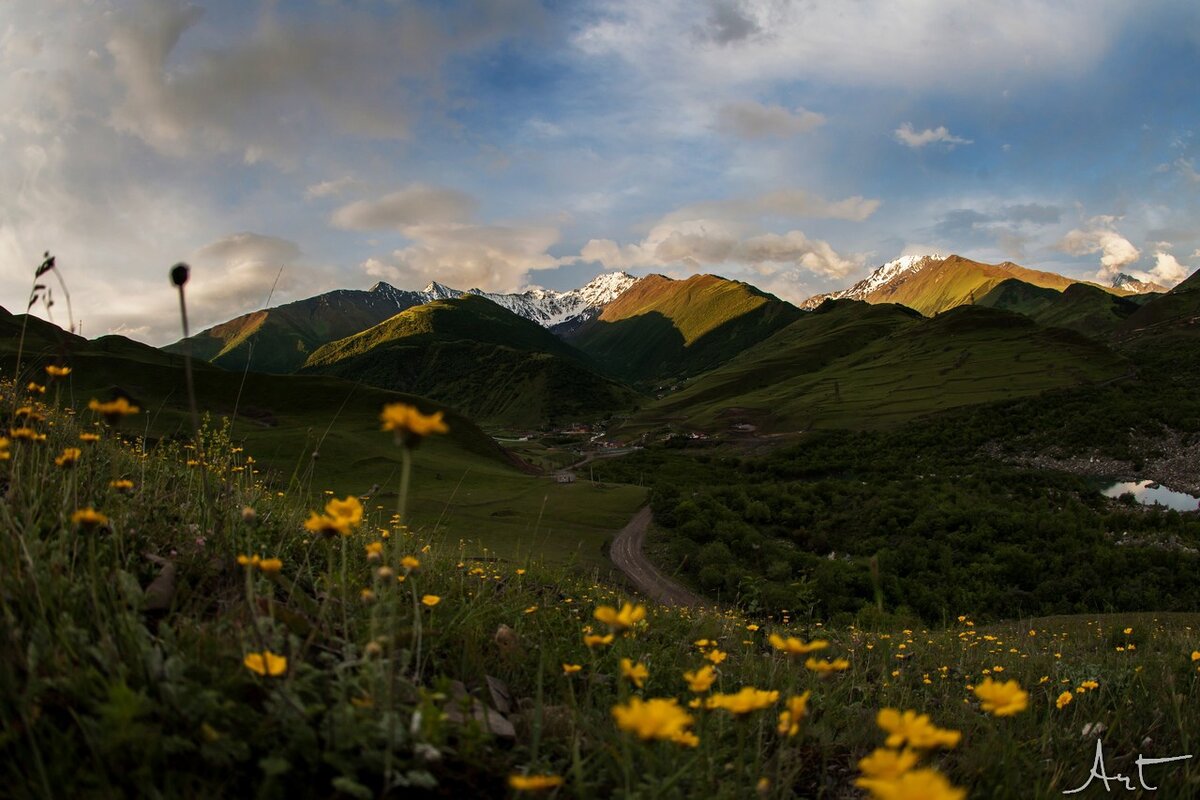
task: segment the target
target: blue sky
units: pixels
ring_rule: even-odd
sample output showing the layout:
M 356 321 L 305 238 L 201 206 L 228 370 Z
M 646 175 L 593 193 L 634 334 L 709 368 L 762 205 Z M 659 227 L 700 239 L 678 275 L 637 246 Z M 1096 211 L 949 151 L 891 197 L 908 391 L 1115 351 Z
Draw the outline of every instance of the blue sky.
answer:
M 1122 271 L 1172 286 L 1200 264 L 1200 103 L 1200 6 L 1193 2 L 845 0 L 609 0 L 605 2 L 336 0 L 261 3 L 98 0 L 7 0 L 0 5 L 0 186 L 0 305 L 19 310 L 43 249 L 56 253 L 86 336 L 116 331 L 159 344 L 176 338 L 167 268 L 181 258 L 192 263 L 194 318 L 205 325 L 272 304 L 340 287 L 365 288 L 378 280 L 416 289 L 428 282 L 505 291 L 536 284 L 566 290 L 610 269 L 677 276 L 706 271 L 746 280 L 793 301 L 849 284 L 904 252 L 952 252 L 1103 281 Z

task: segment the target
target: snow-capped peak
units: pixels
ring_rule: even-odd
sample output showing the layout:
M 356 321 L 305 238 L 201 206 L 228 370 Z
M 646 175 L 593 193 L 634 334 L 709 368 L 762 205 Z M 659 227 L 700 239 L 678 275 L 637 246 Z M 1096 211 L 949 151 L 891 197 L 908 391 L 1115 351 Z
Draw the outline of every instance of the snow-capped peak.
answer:
M 1125 290 L 1138 294 L 1157 292 L 1165 292 L 1169 289 L 1152 281 L 1140 279 L 1134 276 L 1122 272 L 1112 279 L 1111 284 L 1113 288 Z
M 923 268 L 928 264 L 945 260 L 946 256 L 936 253 L 903 256 L 888 262 L 875 269 L 869 276 L 846 289 L 814 296 L 800 305 L 804 308 L 814 308 L 827 299 L 848 299 L 864 300 L 875 291 L 895 281 L 903 275 Z
M 382 281 L 374 285 L 370 290 L 394 301 L 400 309 L 437 300 L 452 299 L 467 293 L 484 297 L 525 318 L 547 327 L 568 323 L 577 323 L 598 315 L 600 307 L 614 299 L 639 279 L 624 272 L 602 273 L 581 288 L 560 292 L 535 286 L 518 293 L 493 293 L 474 288 L 464 292 L 432 281 L 420 292 L 400 290 Z

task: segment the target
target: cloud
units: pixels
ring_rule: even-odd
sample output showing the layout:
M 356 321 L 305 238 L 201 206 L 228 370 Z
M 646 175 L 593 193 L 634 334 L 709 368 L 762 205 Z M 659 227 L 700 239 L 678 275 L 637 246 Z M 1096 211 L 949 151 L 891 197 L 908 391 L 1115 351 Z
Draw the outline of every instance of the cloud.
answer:
M 494 291 L 515 291 L 524 287 L 526 274 L 534 270 L 551 269 L 563 263 L 546 252 L 558 241 L 558 231 L 551 227 L 450 224 L 416 225 L 404 231 L 413 242 L 410 246 L 395 250 L 387 260 L 372 258 L 361 265 L 368 275 L 405 287 L 416 287 L 432 280 L 460 289 L 479 288 Z
M 1067 0 L 1051 3 L 1020 0 L 1016 7 L 1010 4 L 896 3 L 891 0 L 789 3 L 772 0 L 726 0 L 705 5 L 689 0 L 607 0 L 575 36 L 574 45 L 587 55 L 619 58 L 652 84 L 685 84 L 706 92 L 773 81 L 814 82 L 885 87 L 968 87 L 977 91 L 981 85 L 1002 84 L 1003 89 L 1049 76 L 1055 79 L 1085 74 L 1102 58 L 1136 9 L 1116 0 Z M 954 63 L 948 66 L 945 43 L 953 43 Z M 692 36 L 679 36 L 680 29 L 693 31 Z
M 1091 220 L 1087 229 L 1074 229 L 1068 232 L 1058 244 L 1059 249 L 1076 256 L 1101 253 L 1101 269 L 1097 276 L 1101 281 L 1110 280 L 1125 268 L 1137 261 L 1141 252 L 1127 239 L 1122 236 L 1111 226 L 1114 221 L 1112 217 L 1096 217 Z
M 340 7 L 337 25 L 297 22 L 268 5 L 254 28 L 201 46 L 181 47 L 185 39 L 204 40 L 201 8 L 176 2 L 147 2 L 118 14 L 106 47 L 117 94 L 109 119 L 113 128 L 138 137 L 161 152 L 179 156 L 200 150 L 240 154 L 248 165 L 266 159 L 291 167 L 303 154 L 305 137 L 314 130 L 381 140 L 404 139 L 410 135 L 413 115 L 412 86 L 425 83 L 427 97 L 436 92 L 441 63 L 534 27 L 542 12 L 533 0 L 511 0 L 499 4 L 475 0 L 436 13 L 417 4 L 396 6 L 379 15 L 368 8 Z
M 951 134 L 945 126 L 940 126 L 935 129 L 927 129 L 920 131 L 914 131 L 911 123 L 905 122 L 893 132 L 897 141 L 911 148 L 920 148 L 933 143 L 941 143 L 952 147 L 959 144 L 972 144 L 973 140 L 967 139 Z
M 334 227 L 346 230 L 397 230 L 404 232 L 408 227 L 435 223 L 454 223 L 466 220 L 474 211 L 476 203 L 472 197 L 458 190 L 421 184 L 412 184 L 375 200 L 360 200 L 338 208 L 330 218 Z
M 355 179 L 348 177 L 344 177 L 336 179 L 323 181 L 307 186 L 305 190 L 305 198 L 309 200 L 340 195 L 349 190 L 357 187 L 362 184 Z
M 1058 224 L 1061 220 L 1062 211 L 1059 207 L 1034 203 L 1008 205 L 1001 210 L 1001 215 L 1004 219 L 1016 223 L 1028 223 L 1036 225 L 1043 225 Z
M 698 26 L 694 31 L 696 38 L 711 41 L 719 45 L 725 45 L 746 39 L 759 32 L 759 27 L 755 20 L 750 17 L 736 0 L 715 0 L 711 4 L 711 11 L 703 26 Z
M 1180 174 L 1193 183 L 1200 183 L 1200 174 L 1195 167 L 1195 163 L 1193 159 L 1187 159 L 1181 158 L 1176 160 L 1175 165 Z
M 757 194 L 721 200 L 705 201 L 685 206 L 664 216 L 664 221 L 681 221 L 705 218 L 715 218 L 744 221 L 765 217 L 788 218 L 818 218 L 863 221 L 872 216 L 882 203 L 877 199 L 869 199 L 856 195 L 833 202 L 799 188 L 783 188 Z
M 789 138 L 796 135 L 810 132 L 826 122 L 825 115 L 798 107 L 792 111 L 778 105 L 766 106 L 753 100 L 727 103 L 718 110 L 717 121 L 718 130 L 728 135 L 743 139 L 780 138 Z
M 1172 287 L 1183 281 L 1192 272 L 1192 268 L 1185 265 L 1180 264 L 1176 257 L 1166 252 L 1160 251 L 1155 253 L 1156 264 L 1149 272 L 1155 281 L 1166 287 Z
M 640 243 L 621 245 L 611 239 L 592 239 L 581 250 L 579 260 L 598 262 L 607 269 L 664 268 L 679 265 L 698 271 L 721 267 L 768 277 L 789 269 L 834 278 L 844 277 L 864 264 L 861 256 L 842 256 L 826 241 L 810 238 L 798 229 L 781 233 L 763 232 L 746 223 L 735 220 L 715 218 L 682 218 L 680 212 L 672 212 L 655 224 Z

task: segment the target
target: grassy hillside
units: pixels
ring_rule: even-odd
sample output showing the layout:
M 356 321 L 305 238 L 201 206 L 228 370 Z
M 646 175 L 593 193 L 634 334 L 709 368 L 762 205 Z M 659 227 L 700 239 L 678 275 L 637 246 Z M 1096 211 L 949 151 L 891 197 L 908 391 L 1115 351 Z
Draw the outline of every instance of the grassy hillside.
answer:
M 1195 331 L 1200 318 L 1200 270 L 1168 292 L 1145 304 L 1119 327 L 1117 334 L 1118 338 L 1127 340 L 1153 336 L 1165 330 L 1181 332 Z
M 1083 283 L 1073 283 L 1061 291 L 1034 286 L 1014 278 L 1004 281 L 976 301 L 979 305 L 1022 313 L 1044 326 L 1067 328 L 1099 340 L 1107 340 L 1132 315 L 1143 305 L 1154 301 L 1154 295 L 1135 295 L 1122 297 L 1095 285 Z
M 1130 367 L 1106 347 L 1069 331 L 1042 328 L 1019 314 L 976 306 L 959 307 L 929 320 L 915 319 L 894 306 L 871 312 L 855 301 L 841 301 L 826 313 L 803 319 L 738 358 L 737 363 L 697 378 L 680 391 L 644 408 L 632 421 L 632 427 L 668 422 L 708 431 L 726 430 L 733 424 L 750 424 L 762 433 L 818 428 L 877 428 L 895 425 L 922 415 L 955 407 L 1037 394 L 1050 389 L 1107 380 L 1126 374 Z
M 410 508 L 414 523 L 433 529 L 453 541 L 464 538 L 472 555 L 487 550 L 512 556 L 536 550 L 553 559 L 602 563 L 604 542 L 626 523 L 645 496 L 637 487 L 593 487 L 585 482 L 560 487 L 530 471 L 461 413 L 442 404 L 333 377 L 318 375 L 290 376 L 233 372 L 201 363 L 195 365 L 197 404 L 215 420 L 237 414 L 229 435 L 256 460 L 257 467 L 273 487 L 319 496 L 324 490 L 360 495 L 379 485 L 372 499 L 385 506 L 394 506 L 401 459 L 389 436 L 379 432 L 378 413 L 385 403 L 404 400 L 427 410 L 444 409 L 452 433 L 426 442 L 412 479 L 418 498 Z M 191 426 L 181 358 L 120 337 L 106 337 L 90 342 L 31 318 L 22 378 L 44 381 L 43 365 L 64 362 L 74 367 L 70 377 L 49 389 L 66 404 L 83 408 L 91 397 L 106 399 L 116 391 L 130 396 L 147 412 L 137 418 L 135 433 L 154 441 L 189 437 Z M 16 338 L 21 319 L 0 312 L 0 365 L 10 370 L 15 362 Z
M 304 371 L 343 376 L 381 387 L 412 392 L 444 402 L 481 421 L 493 424 L 529 428 L 601 418 L 634 404 L 635 392 L 596 373 L 589 366 L 585 356 L 539 325 L 521 317 L 484 298 L 468 295 L 412 308 L 364 331 L 320 348 L 307 360 Z
M 869 295 L 866 299 L 873 303 L 900 303 L 929 316 L 960 306 L 971 304 L 984 297 L 1002 283 L 1013 278 L 1034 286 L 1062 291 L 1078 281 L 1053 273 L 1028 269 L 1009 262 L 995 265 L 978 262 L 955 255 L 905 275 L 899 280 L 884 286 Z M 1106 290 L 1115 294 L 1123 294 L 1122 290 Z
M 680 281 L 653 274 L 640 281 L 605 307 L 600 315 L 569 334 L 568 340 L 587 354 L 610 373 L 627 380 L 646 382 L 693 374 L 716 366 L 800 317 L 802 311 L 747 284 L 710 275 L 696 275 Z
M 628 606 L 621 589 L 528 559 L 516 563 L 465 559 L 458 548 L 405 529 L 374 507 L 332 539 L 316 536 L 302 525 L 322 505 L 264 488 L 244 469 L 245 457 L 219 436 L 208 439 L 207 491 L 182 442 L 142 453 L 87 414 L 59 414 L 50 401 L 43 442 L 15 441 L 0 468 L 6 491 L 0 547 L 0 589 L 6 624 L 0 647 L 0 779 L 10 797 L 506 797 L 531 776 L 540 776 L 550 797 L 715 798 L 849 797 L 891 731 L 890 714 L 910 710 L 941 732 L 943 746 L 924 748 L 914 777 L 1001 800 L 1045 800 L 1085 782 L 1095 746 L 1082 727 L 1102 721 L 1109 768 L 1131 774 L 1137 753 L 1188 754 L 1200 719 L 1195 666 L 1189 658 L 1200 622 L 1195 614 L 1122 613 L 991 622 L 946 601 L 946 622 L 926 626 L 885 609 L 850 625 L 830 624 L 799 604 L 788 615 Z M 1190 797 L 1199 777 L 1194 765 L 1183 761 L 1149 775 L 1164 797 Z M 68 469 L 53 461 L 84 430 L 103 433 Z M 985 688 L 996 678 L 1010 683 L 998 708 Z M 104 515 L 91 523 L 73 516 L 87 506 Z M 1118 592 L 1122 581 L 1090 587 Z M 415 451 L 418 470 L 429 451 Z
M 240 316 L 191 336 L 192 353 L 195 357 L 232 370 L 243 370 L 249 360 L 251 369 L 262 372 L 285 373 L 296 371 L 314 351 L 323 345 L 366 329 L 388 318 L 404 308 L 404 294 L 386 287 L 387 291 L 339 290 Z M 164 347 L 168 352 L 183 353 L 183 341 Z M 418 302 L 414 296 L 409 304 Z

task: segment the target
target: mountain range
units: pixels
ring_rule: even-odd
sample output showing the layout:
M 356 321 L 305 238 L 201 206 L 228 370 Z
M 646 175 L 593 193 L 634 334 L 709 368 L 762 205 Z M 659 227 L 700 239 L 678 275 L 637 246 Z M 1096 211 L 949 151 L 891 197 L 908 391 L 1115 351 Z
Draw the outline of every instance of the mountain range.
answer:
M 660 275 L 602 274 L 581 288 L 565 292 L 536 288 L 509 294 L 454 289 L 434 281 L 419 292 L 379 283 L 368 290 L 340 290 L 240 316 L 164 349 L 179 354 L 190 345 L 193 355 L 225 369 L 330 375 L 431 398 L 492 426 L 529 428 L 632 412 L 636 425 L 673 421 L 714 429 L 734 419 L 774 429 L 849 420 L 855 415 L 893 419 L 946 406 L 1110 379 L 1128 370 L 1109 345 L 1165 315 L 1180 293 L 1121 275 L 1108 287 L 1010 263 L 989 264 L 954 255 L 930 254 L 895 258 L 847 289 L 814 297 L 796 306 L 749 284 L 708 274 L 679 280 Z M 953 337 L 937 348 L 937 337 Z

